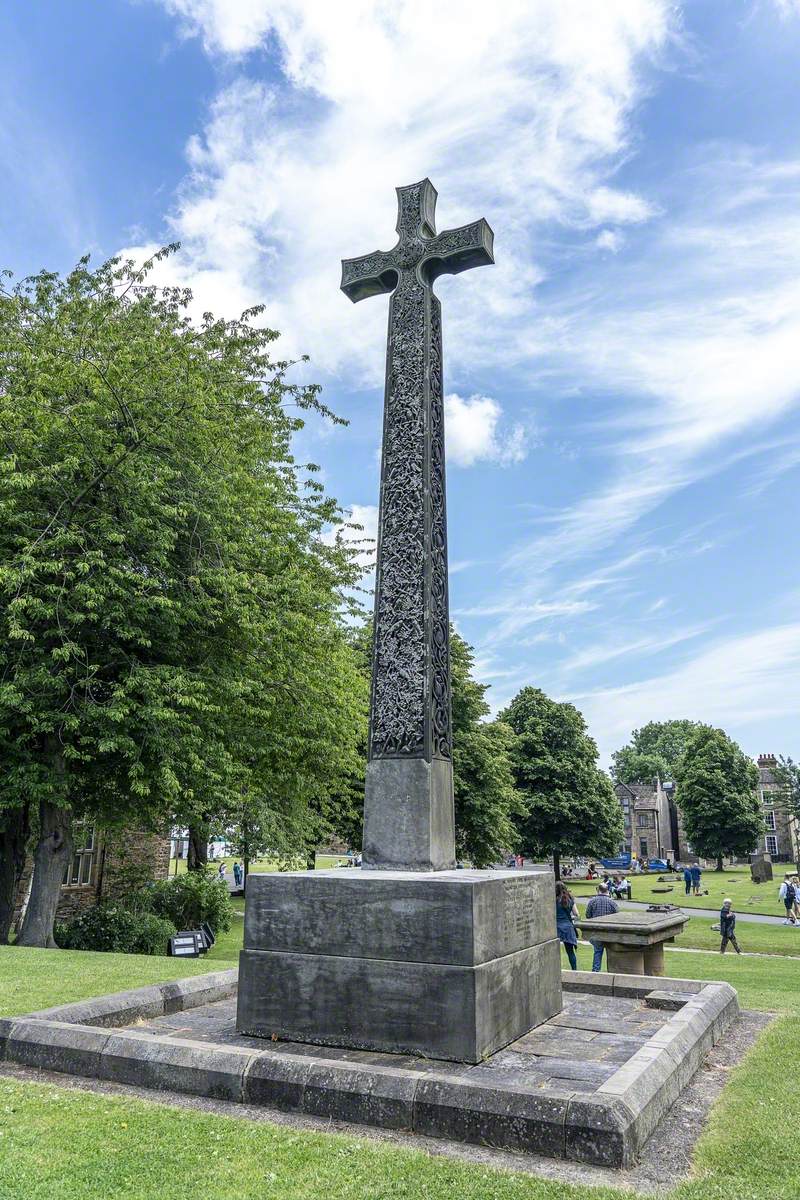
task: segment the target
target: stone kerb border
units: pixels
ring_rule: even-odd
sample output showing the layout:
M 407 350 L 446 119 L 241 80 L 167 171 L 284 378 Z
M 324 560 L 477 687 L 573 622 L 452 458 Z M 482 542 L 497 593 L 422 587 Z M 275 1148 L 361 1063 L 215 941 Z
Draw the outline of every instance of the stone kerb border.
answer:
M 594 1093 L 578 1098 L 528 1091 L 517 1085 L 471 1081 L 469 1076 L 339 1060 L 292 1052 L 279 1046 L 256 1050 L 154 1035 L 118 1026 L 226 998 L 236 991 L 236 970 L 123 993 L 0 1021 L 0 1059 L 29 1066 L 151 1088 L 181 1092 L 348 1122 L 616 1167 L 630 1166 L 656 1125 L 698 1069 L 704 1057 L 738 1013 L 737 995 L 729 984 L 663 979 L 655 991 L 653 977 L 564 972 L 564 990 L 638 998 L 673 1012 L 665 1024 Z

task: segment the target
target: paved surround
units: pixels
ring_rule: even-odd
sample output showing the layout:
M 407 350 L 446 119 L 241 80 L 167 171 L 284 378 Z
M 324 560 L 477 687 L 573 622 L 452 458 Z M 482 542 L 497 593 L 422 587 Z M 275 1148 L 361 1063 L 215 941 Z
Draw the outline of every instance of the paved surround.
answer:
M 565 1011 L 476 1066 L 364 1051 L 325 1049 L 297 1043 L 279 1043 L 265 1050 L 262 1040 L 235 1033 L 235 972 L 230 971 L 138 990 L 0 1021 L 0 1058 L 28 1066 L 352 1122 L 615 1167 L 630 1166 L 659 1121 L 701 1065 L 704 1056 L 738 1014 L 736 994 L 728 984 L 663 979 L 655 992 L 652 978 L 564 972 Z

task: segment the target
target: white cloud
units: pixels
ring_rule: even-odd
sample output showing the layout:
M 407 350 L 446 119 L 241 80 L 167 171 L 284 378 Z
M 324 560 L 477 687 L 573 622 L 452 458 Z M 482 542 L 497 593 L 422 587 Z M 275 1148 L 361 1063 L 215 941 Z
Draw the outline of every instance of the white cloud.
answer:
M 491 461 L 505 466 L 523 461 L 527 453 L 527 438 L 525 428 L 518 422 L 504 433 L 499 428 L 503 410 L 499 402 L 489 397 L 477 395 L 465 398 L 454 393 L 446 396 L 444 402 L 447 463 L 468 467 L 479 461 Z
M 598 249 L 606 250 L 612 253 L 616 253 L 623 247 L 625 239 L 623 235 L 618 231 L 606 229 L 599 233 L 594 243 Z
M 357 548 L 357 560 L 362 569 L 371 573 L 374 569 L 378 531 L 378 507 L 373 505 L 352 504 L 345 518 L 346 524 L 331 528 L 322 536 L 328 544 L 332 544 L 337 538 L 343 542 Z M 371 579 L 366 582 L 364 586 L 372 586 Z
M 539 222 L 555 220 L 579 228 L 614 215 L 614 220 L 643 220 L 650 208 L 644 200 L 607 186 L 607 177 L 628 147 L 629 116 L 643 94 L 643 74 L 670 37 L 672 6 L 665 0 L 608 0 L 600 6 L 580 0 L 510 0 L 487 16 L 479 0 L 403 1 L 391 6 L 356 0 L 161 0 L 186 31 L 201 37 L 208 52 L 234 58 L 264 48 L 278 60 L 284 77 L 268 87 L 240 74 L 215 98 L 205 128 L 189 145 L 190 172 L 172 217 L 174 232 L 184 243 L 185 276 L 223 280 L 217 309 L 240 293 L 254 293 L 267 304 L 266 321 L 284 333 L 286 353 L 310 352 L 318 369 L 343 370 L 377 384 L 383 367 L 386 304 L 373 300 L 354 310 L 338 290 L 338 260 L 393 243 L 395 187 L 429 175 L 441 192 L 439 227 L 453 226 L 485 215 L 496 228 L 497 268 L 439 282 L 441 293 L 453 292 L 445 314 L 448 364 L 468 373 L 477 363 L 504 361 L 546 334 L 534 321 L 534 288 L 543 271 L 531 257 L 531 232 Z
M 605 186 L 594 189 L 588 198 L 587 206 L 589 219 L 597 225 L 609 221 L 620 223 L 639 223 L 653 216 L 655 212 L 655 208 L 643 198 L 633 193 L 616 190 Z

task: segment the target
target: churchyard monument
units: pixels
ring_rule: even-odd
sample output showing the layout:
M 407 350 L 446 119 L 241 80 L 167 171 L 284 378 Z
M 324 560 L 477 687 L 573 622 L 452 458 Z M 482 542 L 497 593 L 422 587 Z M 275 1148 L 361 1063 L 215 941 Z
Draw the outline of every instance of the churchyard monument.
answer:
M 397 245 L 343 262 L 341 288 L 352 301 L 391 292 L 387 346 L 368 761 L 366 783 L 362 869 L 251 876 L 248 882 L 244 946 L 240 961 L 238 1027 L 241 1033 L 477 1062 L 561 1010 L 559 949 L 555 929 L 552 873 L 456 870 L 453 790 L 441 307 L 432 287 L 438 276 L 493 263 L 493 234 L 485 219 L 437 234 L 435 224 L 436 191 L 428 179 L 398 190 Z
M 738 1015 L 737 996 L 728 984 L 629 973 L 660 968 L 660 944 L 685 918 L 626 913 L 627 938 L 611 930 L 619 955 L 607 973 L 560 972 L 551 872 L 455 870 L 440 304 L 431 290 L 437 276 L 492 262 L 492 232 L 484 220 L 436 235 L 434 219 L 435 190 L 427 180 L 399 190 L 398 242 L 394 249 L 343 262 L 342 288 L 353 301 L 390 291 L 370 728 L 362 869 L 250 875 L 247 888 L 244 943 L 238 972 L 220 971 L 0 1020 L 0 1061 L 220 1100 L 619 1168 L 649 1154 L 653 1163 L 688 1128 L 683 1107 L 674 1103 Z M 690 1098 L 691 1126 L 698 1130 L 712 1094 L 704 1080 L 701 1097 Z

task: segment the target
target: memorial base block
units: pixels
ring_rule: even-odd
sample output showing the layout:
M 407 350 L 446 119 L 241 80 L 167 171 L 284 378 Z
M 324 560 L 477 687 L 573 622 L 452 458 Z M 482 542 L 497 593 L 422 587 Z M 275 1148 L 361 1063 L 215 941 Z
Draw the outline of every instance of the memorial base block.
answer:
M 256 875 L 248 879 L 244 943 L 240 958 L 237 1031 L 250 1036 L 401 1053 L 476 1064 L 559 1012 L 562 1006 L 559 946 L 555 933 L 552 875 L 548 872 L 458 871 L 424 873 L 340 869 L 329 871 Z

